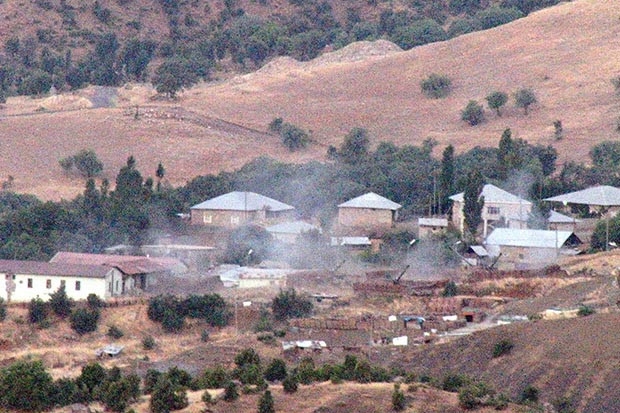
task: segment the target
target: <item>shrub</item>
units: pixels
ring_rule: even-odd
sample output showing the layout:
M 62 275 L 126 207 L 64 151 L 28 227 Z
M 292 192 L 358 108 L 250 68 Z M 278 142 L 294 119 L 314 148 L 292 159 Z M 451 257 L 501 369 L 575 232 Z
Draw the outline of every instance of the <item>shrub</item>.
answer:
M 515 104 L 518 108 L 522 108 L 524 110 L 524 114 L 527 115 L 529 107 L 533 104 L 537 102 L 537 98 L 532 90 L 527 88 L 523 88 L 515 92 L 514 96 Z
M 512 341 L 508 339 L 503 339 L 495 344 L 493 350 L 493 357 L 495 358 L 511 353 L 509 352 L 513 349 L 514 345 Z
M 501 116 L 501 108 L 507 103 L 508 99 L 508 94 L 500 91 L 496 91 L 489 94 L 486 98 L 487 103 L 490 109 L 495 110 L 498 116 Z
M 144 350 L 151 350 L 155 348 L 156 344 L 156 343 L 153 337 L 149 335 L 145 337 L 144 337 L 142 341 L 142 345 Z
M 282 382 L 284 392 L 291 394 L 296 392 L 298 389 L 298 383 L 296 377 L 292 375 L 288 375 Z
M 453 281 L 449 281 L 446 285 L 442 293 L 443 298 L 444 297 L 453 297 L 457 295 L 458 295 L 458 289 L 456 283 Z
M 522 403 L 537 403 L 539 399 L 539 389 L 533 386 L 529 385 L 523 389 L 520 394 L 519 401 Z
M 78 386 L 82 391 L 86 392 L 86 396 L 91 400 L 92 400 L 96 392 L 95 390 L 106 380 L 107 374 L 104 368 L 100 364 L 96 363 L 90 363 L 87 365 L 82 367 L 81 374 L 76 381 Z
M 288 151 L 293 151 L 304 148 L 306 147 L 310 139 L 308 133 L 302 129 L 294 125 L 288 123 L 284 123 L 281 127 L 280 134 L 283 144 L 290 150 Z
M 0 299 L 0 322 L 4 321 L 6 319 L 7 313 L 7 307 L 5 302 L 3 298 L 1 296 Z
M 200 379 L 201 385 L 205 388 L 209 389 L 213 389 L 224 388 L 226 384 L 230 381 L 230 376 L 229 372 L 222 367 L 218 366 L 213 369 L 206 369 Z
M 508 23 L 524 16 L 522 12 L 515 8 L 505 8 L 493 6 L 475 13 L 475 18 L 480 24 L 480 29 L 484 30 Z
M 273 396 L 272 396 L 270 391 L 266 390 L 259 400 L 258 405 L 258 413 L 275 413 L 274 402 Z
M 174 410 L 179 410 L 188 406 L 188 401 L 186 391 L 185 389 L 174 385 L 171 380 L 164 376 L 159 379 L 152 392 L 150 403 L 150 411 L 153 413 L 167 413 Z
M 234 362 L 239 367 L 243 367 L 251 364 L 260 365 L 261 363 L 260 357 L 256 351 L 252 348 L 246 348 L 238 353 L 235 357 Z
M 484 403 L 488 396 L 492 394 L 491 390 L 482 382 L 475 382 L 462 387 L 459 391 L 458 398 L 460 406 L 465 409 L 474 409 L 486 403 Z
M 273 382 L 274 381 L 279 381 L 284 380 L 287 376 L 287 372 L 286 363 L 281 359 L 277 358 L 272 360 L 265 370 L 264 374 L 264 378 L 269 381 Z
M 392 393 L 392 409 L 395 411 L 401 411 L 405 410 L 406 406 L 406 400 L 405 396 L 403 392 L 400 388 L 400 383 L 394 383 L 394 389 Z
M 113 325 L 108 328 L 107 336 L 113 339 L 119 339 L 123 337 L 124 335 L 123 331 L 121 329 L 114 325 Z
M 442 75 L 433 73 L 426 79 L 422 80 L 421 85 L 422 92 L 428 97 L 436 99 L 443 98 L 449 95 L 451 88 L 451 81 L 446 75 Z
M 4 408 L 26 411 L 39 411 L 46 410 L 51 407 L 52 397 L 54 388 L 52 378 L 46 370 L 41 361 L 32 361 L 24 360 L 13 363 L 4 371 L 0 378 L 0 386 L 2 393 L 0 400 Z
M 174 386 L 179 387 L 189 388 L 192 382 L 192 376 L 186 371 L 175 366 L 170 367 L 166 374 L 166 376 Z
M 470 100 L 466 106 L 461 113 L 461 119 L 466 122 L 470 125 L 473 126 L 477 125 L 483 122 L 485 118 L 484 115 L 484 108 L 478 102 L 474 100 Z
M 595 312 L 594 308 L 591 307 L 586 305 L 581 305 L 578 310 L 577 315 L 581 317 L 589 316 L 590 315 L 595 314 Z
M 91 310 L 96 309 L 102 308 L 104 307 L 104 303 L 99 296 L 93 293 L 92 293 L 87 296 L 87 304 L 88 306 Z
M 148 369 L 145 375 L 144 380 L 144 394 L 151 394 L 160 379 L 164 375 L 161 372 L 153 369 Z
M 268 127 L 269 131 L 276 133 L 280 133 L 282 126 L 284 122 L 282 117 L 278 117 L 274 119 L 269 123 Z
M 48 304 L 44 302 L 41 298 L 37 297 L 30 301 L 29 306 L 29 322 L 35 324 L 39 324 L 45 321 L 47 317 L 48 313 Z
M 461 374 L 449 374 L 444 377 L 442 385 L 442 390 L 450 392 L 458 392 L 460 388 L 471 383 L 472 382 L 471 378 L 465 375 Z
M 312 302 L 308 299 L 298 296 L 295 289 L 284 291 L 281 290 L 277 296 L 272 301 L 272 311 L 276 319 L 283 321 L 292 318 L 297 318 L 309 316 L 312 312 L 313 308 Z
M 65 286 L 61 285 L 55 292 L 50 295 L 49 304 L 53 312 L 60 317 L 65 318 L 70 315 L 74 302 L 68 297 L 66 293 Z
M 211 404 L 213 404 L 214 400 L 209 391 L 207 390 L 205 390 L 202 395 L 201 397 L 201 401 L 208 405 Z
M 75 310 L 71 315 L 70 322 L 72 329 L 76 331 L 80 335 L 95 331 L 100 317 L 100 313 L 99 310 L 80 309 Z
M 239 397 L 237 386 L 234 381 L 230 381 L 226 384 L 224 393 L 223 398 L 224 401 L 231 402 L 237 400 Z
M 54 383 L 53 400 L 53 404 L 60 406 L 67 406 L 71 404 L 76 403 L 80 401 L 79 394 L 79 390 L 75 380 L 67 378 L 60 378 Z
M 164 317 L 167 309 L 176 312 L 179 310 L 179 303 L 176 297 L 169 295 L 160 295 L 150 299 L 147 310 L 147 315 L 149 319 L 155 322 L 163 322 Z
M 185 323 L 184 316 L 177 311 L 170 309 L 166 309 L 164 313 L 162 321 L 161 321 L 164 331 L 170 333 L 175 333 L 180 332 L 183 328 Z
M 261 309 L 260 316 L 259 320 L 254 327 L 254 332 L 259 332 L 272 331 L 273 329 L 273 324 L 271 320 L 270 313 L 265 309 Z

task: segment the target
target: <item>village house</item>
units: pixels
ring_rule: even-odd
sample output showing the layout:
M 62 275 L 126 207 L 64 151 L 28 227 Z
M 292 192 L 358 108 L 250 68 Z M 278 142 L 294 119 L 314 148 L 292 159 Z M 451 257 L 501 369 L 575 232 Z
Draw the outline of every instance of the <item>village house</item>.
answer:
M 401 207 L 401 205 L 379 195 L 371 192 L 360 196 L 338 205 L 338 224 L 345 227 L 393 227 L 398 217 L 398 211 Z
M 578 237 L 570 231 L 542 230 L 527 229 L 497 228 L 485 239 L 485 247 L 491 257 L 501 256 L 498 264 L 501 267 L 513 269 L 530 269 L 541 268 L 555 263 L 560 255 L 573 255 L 577 253 L 572 247 L 581 243 Z
M 90 294 L 94 294 L 103 300 L 122 295 L 123 277 L 121 272 L 116 268 L 98 265 L 86 265 L 42 262 L 34 261 L 0 260 L 0 279 L 5 281 L 0 283 L 0 296 L 7 302 L 28 302 L 37 297 L 47 301 L 51 294 L 64 285 L 67 296 L 75 300 L 85 300 Z
M 554 230 L 567 231 L 574 232 L 576 228 L 576 224 L 581 221 L 572 217 L 565 215 L 551 209 L 548 219 L 544 219 L 541 217 L 532 217 L 532 213 L 517 214 L 507 217 L 507 228 L 524 229 L 530 228 L 532 222 L 539 222 L 542 224 L 546 224 L 547 229 Z
M 67 252 L 58 252 L 51 258 L 50 263 L 77 265 L 102 266 L 108 268 L 114 268 L 118 270 L 122 276 L 122 280 L 120 294 L 127 294 L 137 290 L 146 290 L 154 281 L 156 277 L 166 276 L 179 274 L 184 272 L 188 269 L 182 262 L 174 258 L 164 257 L 153 257 L 121 255 L 95 254 Z
M 531 212 L 532 208 L 532 203 L 519 197 L 490 184 L 485 184 L 480 196 L 484 197 L 484 206 L 481 214 L 483 223 L 483 237 L 487 236 L 489 225 L 495 222 L 502 221 L 507 222 L 509 216 L 517 215 L 522 216 Z M 449 197 L 453 201 L 452 210 L 452 224 L 462 232 L 464 231 L 464 192 Z
M 235 191 L 211 199 L 190 207 L 190 224 L 195 225 L 232 228 L 249 223 L 258 223 L 262 224 L 272 222 L 280 222 L 292 218 L 294 211 L 294 207 L 268 197 L 252 192 L 246 192 Z
M 447 230 L 448 226 L 448 219 L 444 218 L 433 217 L 429 218 L 420 217 L 418 220 L 418 238 L 427 238 L 434 234 Z

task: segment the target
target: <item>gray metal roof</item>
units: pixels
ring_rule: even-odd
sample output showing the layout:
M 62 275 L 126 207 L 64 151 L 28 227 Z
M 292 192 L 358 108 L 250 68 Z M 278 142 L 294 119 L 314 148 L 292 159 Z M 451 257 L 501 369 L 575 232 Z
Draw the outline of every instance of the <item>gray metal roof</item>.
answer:
M 491 184 L 485 184 L 481 193 L 484 198 L 486 203 L 507 203 L 527 205 L 531 205 L 531 202 L 521 198 Z M 458 202 L 464 202 L 464 192 L 459 193 L 448 197 L 452 200 Z
M 485 240 L 485 245 L 512 246 L 519 247 L 542 248 L 560 248 L 568 239 L 572 235 L 572 231 L 537 230 L 529 229 L 496 228 Z
M 356 237 L 351 236 L 347 237 L 331 237 L 330 246 L 367 246 L 371 245 L 371 240 L 367 237 Z
M 418 218 L 418 225 L 421 226 L 442 227 L 447 227 L 448 225 L 448 220 L 445 218 L 425 218 L 422 217 Z
M 286 222 L 266 227 L 266 230 L 271 233 L 299 234 L 310 231 L 319 229 L 318 227 L 309 223 L 302 221 L 293 221 L 291 222 Z
M 293 210 L 294 207 L 268 197 L 252 192 L 233 191 L 229 193 L 216 197 L 198 204 L 191 207 L 191 209 L 206 210 L 223 210 L 246 211 L 257 211 L 265 209 L 272 211 L 280 211 Z
M 489 254 L 485 248 L 483 246 L 479 245 L 473 245 L 469 247 L 471 248 L 471 250 L 477 255 L 481 257 L 485 257 L 490 255 Z
M 347 208 L 364 208 L 377 209 L 396 210 L 401 208 L 401 205 L 377 194 L 372 192 L 370 192 L 352 199 L 337 206 L 340 208 L 342 207 Z
M 620 189 L 612 186 L 597 186 L 582 190 L 568 193 L 544 199 L 546 201 L 579 204 L 583 204 L 597 206 L 620 206 Z
M 36 261 L 4 260 L 0 260 L 0 273 L 7 273 L 25 275 L 59 276 L 72 277 L 105 278 L 107 274 L 114 270 L 112 268 L 99 265 L 69 264 L 65 263 L 56 263 Z

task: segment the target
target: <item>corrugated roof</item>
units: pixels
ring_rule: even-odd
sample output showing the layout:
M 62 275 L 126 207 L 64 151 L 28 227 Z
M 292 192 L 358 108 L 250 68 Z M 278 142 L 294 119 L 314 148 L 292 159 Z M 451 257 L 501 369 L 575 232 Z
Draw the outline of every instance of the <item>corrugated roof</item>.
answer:
M 371 245 L 370 239 L 367 237 L 331 237 L 331 246 L 367 246 Z
M 421 226 L 443 227 L 447 227 L 448 225 L 448 220 L 445 218 L 418 218 L 418 225 Z
M 487 251 L 483 246 L 479 245 L 474 245 L 470 246 L 471 250 L 477 255 L 481 257 L 485 257 L 489 255 Z
M 246 211 L 257 211 L 261 210 L 280 211 L 293 210 L 294 207 L 268 197 L 252 192 L 233 191 L 229 193 L 213 198 L 198 204 L 191 207 L 191 209 L 206 210 L 223 210 Z
M 481 196 L 484 196 L 485 202 L 502 203 L 509 203 L 527 205 L 531 205 L 531 202 L 521 198 L 491 184 L 485 184 L 481 193 Z M 464 202 L 464 192 L 450 196 L 449 198 L 454 201 L 459 202 Z
M 266 230 L 271 233 L 299 234 L 310 231 L 319 229 L 318 227 L 309 223 L 302 221 L 292 221 L 278 224 L 266 227 Z
M 546 201 L 579 204 L 583 204 L 597 206 L 620 206 L 620 189 L 615 187 L 603 185 L 589 188 L 544 199 Z
M 183 264 L 178 260 L 174 258 L 164 257 L 156 257 L 134 256 L 118 255 L 96 254 L 65 252 L 58 252 L 51 258 L 50 263 L 79 264 L 95 265 L 113 267 L 117 268 L 125 274 L 132 275 L 150 273 L 171 270 Z
M 85 265 L 62 263 L 56 263 L 37 261 L 3 260 L 0 260 L 0 272 L 5 273 L 38 275 L 51 276 L 70 276 L 96 278 L 104 278 L 113 269 L 98 265 Z
M 396 210 L 401 208 L 401 205 L 377 194 L 372 192 L 370 192 L 352 199 L 337 206 L 340 208 L 364 208 L 379 209 Z
M 486 238 L 485 245 L 511 246 L 520 247 L 545 248 L 560 248 L 568 239 L 572 233 L 571 231 L 537 230 L 529 229 L 497 228 Z

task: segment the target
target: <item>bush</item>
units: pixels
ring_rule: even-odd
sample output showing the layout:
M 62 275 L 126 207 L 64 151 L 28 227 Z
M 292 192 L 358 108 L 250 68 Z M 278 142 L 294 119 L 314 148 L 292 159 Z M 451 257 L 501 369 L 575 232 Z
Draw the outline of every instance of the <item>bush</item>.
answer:
M 485 118 L 484 115 L 484 108 L 478 102 L 474 100 L 470 100 L 466 106 L 461 113 L 461 119 L 466 122 L 470 125 L 473 126 L 477 125 L 483 122 Z
M 476 20 L 480 22 L 480 29 L 484 30 L 508 23 L 524 16 L 522 12 L 515 8 L 505 8 L 493 6 L 475 13 Z
M 273 382 L 274 381 L 280 381 L 284 380 L 287 376 L 287 370 L 286 363 L 281 359 L 276 358 L 272 360 L 265 370 L 264 374 L 264 378 L 269 381 Z
M 493 357 L 496 358 L 510 353 L 510 352 L 514 347 L 514 345 L 512 341 L 508 339 L 503 339 L 495 344 L 493 351 Z
M 200 379 L 201 385 L 205 388 L 209 389 L 213 389 L 224 388 L 230 380 L 230 376 L 229 372 L 222 367 L 218 366 L 213 369 L 206 369 L 205 371 Z
M 529 107 L 533 104 L 537 102 L 537 98 L 532 90 L 527 88 L 523 88 L 515 92 L 514 96 L 515 104 L 518 108 L 522 108 L 524 110 L 524 114 L 527 115 Z
M 442 385 L 442 390 L 450 392 L 458 392 L 460 388 L 471 383 L 472 382 L 471 378 L 465 375 L 461 374 L 449 374 L 444 377 Z
M 394 389 L 392 393 L 392 409 L 395 411 L 401 411 L 405 410 L 406 406 L 406 400 L 405 396 L 403 392 L 400 388 L 400 383 L 394 383 Z
M 113 339 L 119 339 L 123 337 L 124 335 L 123 331 L 121 329 L 114 325 L 113 325 L 108 328 L 107 336 Z
M 0 388 L 3 392 L 0 396 L 0 401 L 3 408 L 25 411 L 42 411 L 51 408 L 54 387 L 52 378 L 46 370 L 41 361 L 29 361 L 26 360 L 13 363 L 3 371 L 0 377 Z
M 44 302 L 41 298 L 37 297 L 30 301 L 29 306 L 29 319 L 30 323 L 36 324 L 40 324 L 46 320 L 48 313 L 48 304 Z
M 444 297 L 453 297 L 457 295 L 458 295 L 458 289 L 456 283 L 453 281 L 449 281 L 446 285 L 442 293 L 443 298 Z
M 487 103 L 490 109 L 495 110 L 498 116 L 501 116 L 501 108 L 507 103 L 508 99 L 508 94 L 500 91 L 496 91 L 489 94 L 486 98 Z
M 270 391 L 266 390 L 259 400 L 258 407 L 258 413 L 275 413 L 274 402 L 273 396 L 272 396 Z
M 268 127 L 269 131 L 276 133 L 280 133 L 282 126 L 284 122 L 282 117 L 278 117 L 274 119 L 269 123 Z
M 177 311 L 170 309 L 166 309 L 163 318 L 161 322 L 162 326 L 165 332 L 172 333 L 176 333 L 180 332 L 183 328 L 185 324 L 184 316 Z
M 226 384 L 223 399 L 223 400 L 227 402 L 231 402 L 237 400 L 239 397 L 237 386 L 234 381 L 230 381 Z
M 70 315 L 74 302 L 68 297 L 66 293 L 65 286 L 61 285 L 58 290 L 51 294 L 50 297 L 49 304 L 53 312 L 61 318 L 65 318 Z
M 433 73 L 426 79 L 422 80 L 421 85 L 422 92 L 428 97 L 436 99 L 443 98 L 449 95 L 451 88 L 451 81 L 446 75 L 442 75 Z
M 189 405 L 185 389 L 174 385 L 165 375 L 159 379 L 152 392 L 150 403 L 150 411 L 153 413 L 167 413 L 174 410 L 181 410 Z
M 80 309 L 75 310 L 71 315 L 70 322 L 72 329 L 81 335 L 91 332 L 96 331 L 98 322 L 100 317 L 100 313 L 99 310 Z
M 488 396 L 492 394 L 491 390 L 482 382 L 475 382 L 477 383 L 472 383 L 461 388 L 458 395 L 459 404 L 462 408 L 467 409 L 474 409 L 479 407 L 483 405 Z
M 272 311 L 276 319 L 282 321 L 292 318 L 308 317 L 312 313 L 313 307 L 313 303 L 308 299 L 298 296 L 295 289 L 284 291 L 281 290 L 277 296 L 272 301 Z
M 1 296 L 0 299 L 0 322 L 4 321 L 6 319 L 7 313 L 7 307 L 5 302 L 3 298 Z
M 92 293 L 87 296 L 87 304 L 88 306 L 91 310 L 103 308 L 104 307 L 104 303 L 99 296 L 93 293 Z
M 151 350 L 155 348 L 156 344 L 156 343 L 153 337 L 149 335 L 145 337 L 144 337 L 142 341 L 142 345 L 144 350 Z
M 522 403 L 537 403 L 539 399 L 539 389 L 533 386 L 529 385 L 523 389 L 520 394 L 519 401 Z
M 595 312 L 594 308 L 591 307 L 586 305 L 581 305 L 578 310 L 577 315 L 581 317 L 589 316 L 590 315 L 595 314 Z
M 282 382 L 284 392 L 290 394 L 295 393 L 298 389 L 298 383 L 296 377 L 292 375 L 288 375 Z
M 304 148 L 306 147 L 310 139 L 308 133 L 302 129 L 294 125 L 288 123 L 284 123 L 281 128 L 280 132 L 282 143 L 290 150 L 288 151 L 293 151 Z

